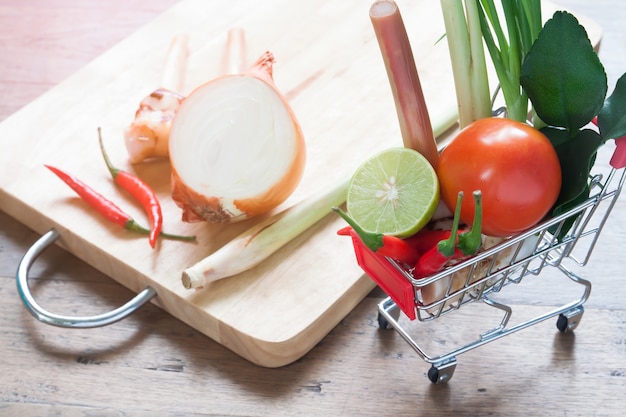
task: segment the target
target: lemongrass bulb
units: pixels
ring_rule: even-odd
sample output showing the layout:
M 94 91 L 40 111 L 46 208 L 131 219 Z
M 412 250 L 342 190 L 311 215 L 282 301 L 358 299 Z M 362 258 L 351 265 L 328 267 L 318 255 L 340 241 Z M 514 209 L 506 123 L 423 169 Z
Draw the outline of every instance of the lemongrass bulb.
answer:
M 247 73 L 226 75 L 215 79 L 194 90 L 183 102 L 173 123 L 170 134 L 169 149 L 172 172 L 172 198 L 183 211 L 182 216 L 183 221 L 231 222 L 250 218 L 267 212 L 279 205 L 291 195 L 299 183 L 303 173 L 305 161 L 305 143 L 301 128 L 291 108 L 282 94 L 277 90 L 272 77 L 273 56 L 269 51 L 262 55 Z

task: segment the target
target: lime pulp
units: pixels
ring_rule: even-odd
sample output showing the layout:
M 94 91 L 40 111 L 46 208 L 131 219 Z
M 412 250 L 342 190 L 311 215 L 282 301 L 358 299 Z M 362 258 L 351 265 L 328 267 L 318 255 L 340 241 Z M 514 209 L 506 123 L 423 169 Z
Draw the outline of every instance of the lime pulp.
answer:
M 413 235 L 427 224 L 433 216 L 439 202 L 439 185 L 436 173 L 426 158 L 416 151 L 408 148 L 389 148 L 369 158 L 354 173 L 349 184 L 346 201 L 348 213 L 365 231 L 392 235 L 400 237 L 407 237 Z

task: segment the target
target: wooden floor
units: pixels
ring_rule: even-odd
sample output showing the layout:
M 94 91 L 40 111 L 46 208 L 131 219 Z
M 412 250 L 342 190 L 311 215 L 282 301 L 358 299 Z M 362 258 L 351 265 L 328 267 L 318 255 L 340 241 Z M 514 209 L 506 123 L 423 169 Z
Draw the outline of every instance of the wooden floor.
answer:
M 580 326 L 572 333 L 561 334 L 551 319 L 459 356 L 455 375 L 448 384 L 432 385 L 425 376 L 429 367 L 396 332 L 378 329 L 377 304 L 385 295 L 376 289 L 306 356 L 290 365 L 276 369 L 261 368 L 248 362 L 154 306 L 149 304 L 130 318 L 108 327 L 88 330 L 68 330 L 42 325 L 26 312 L 15 290 L 14 274 L 21 256 L 38 236 L 0 211 L 0 416 L 351 416 L 355 415 L 422 416 L 622 416 L 626 403 L 626 275 L 623 264 L 626 238 L 626 199 L 621 197 L 588 266 L 578 271 L 594 283 Z M 84 2 L 76 0 L 0 1 L 0 122 L 162 11 L 176 0 Z M 56 246 L 46 251 L 32 269 L 32 288 L 44 307 L 69 314 L 90 315 L 116 307 L 132 295 L 129 291 Z M 436 355 L 497 325 L 500 318 L 493 310 L 476 304 L 431 323 L 404 323 L 414 337 Z M 563 0 L 559 3 L 595 19 L 605 30 L 600 56 L 608 71 L 610 91 L 626 67 L 626 8 L 616 0 Z M 578 296 L 579 288 L 552 271 L 526 280 L 502 294 L 502 299 L 513 306 L 513 322 L 530 318 Z M 0 138 L 0 151 L 10 146 L 5 138 Z

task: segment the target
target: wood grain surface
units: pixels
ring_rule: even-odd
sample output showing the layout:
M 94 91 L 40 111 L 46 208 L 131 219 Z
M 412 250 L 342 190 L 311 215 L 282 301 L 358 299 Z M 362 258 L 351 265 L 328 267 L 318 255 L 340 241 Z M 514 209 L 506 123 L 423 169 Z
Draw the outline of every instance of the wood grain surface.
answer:
M 243 231 L 257 224 L 259 219 L 224 225 L 202 223 L 182 224 L 180 211 L 170 197 L 170 170 L 167 161 L 130 165 L 122 137 L 140 100 L 158 86 L 164 56 L 171 39 L 179 33 L 189 34 L 190 50 L 183 95 L 218 75 L 228 30 L 236 26 L 244 28 L 250 63 L 269 48 L 278 60 L 273 71 L 276 84 L 288 98 L 306 136 L 307 158 L 303 178 L 295 192 L 277 211 L 320 194 L 348 178 L 367 156 L 388 147 L 401 145 L 395 108 L 366 5 L 359 0 L 346 1 L 328 11 L 332 1 L 295 4 L 291 1 L 218 3 L 201 0 L 187 0 L 180 2 L 0 124 L 0 137 L 20 139 L 0 156 L 0 209 L 41 234 L 53 227 L 61 233 L 60 246 L 137 293 L 148 285 L 157 291 L 156 305 L 256 364 L 272 367 L 286 365 L 306 353 L 374 287 L 354 262 L 350 241 L 344 238 L 343 245 L 329 245 L 344 222 L 327 207 L 327 216 L 258 266 L 229 279 L 212 283 L 200 291 L 186 290 L 181 283 L 181 272 L 215 251 Z M 72 173 L 128 210 L 135 219 L 145 218 L 128 197 L 124 200 L 106 173 L 95 139 L 97 126 L 102 126 L 107 151 L 117 166 L 137 174 L 158 193 L 163 209 L 165 231 L 172 233 L 198 236 L 195 244 L 162 240 L 154 251 L 142 239 L 131 235 L 96 216 L 83 216 L 86 206 L 63 184 L 42 166 L 46 163 Z M 413 48 L 434 126 L 454 122 L 456 103 L 446 42 L 436 42 L 444 30 L 439 4 L 424 0 L 402 4 Z M 282 31 L 298 24 L 298 39 L 284 38 Z M 101 165 L 100 176 L 93 168 Z
M 626 239 L 625 202 L 621 197 L 589 265 L 581 272 L 595 284 L 582 323 L 573 334 L 560 335 L 552 322 L 545 322 L 460 356 L 456 373 L 449 385 L 432 386 L 425 377 L 428 367 L 396 333 L 379 330 L 376 321 L 376 304 L 384 295 L 375 289 L 303 358 L 276 370 L 258 367 L 151 304 L 141 309 L 135 316 L 109 327 L 78 332 L 49 327 L 35 321 L 23 307 L 15 291 L 14 274 L 20 257 L 38 235 L 5 213 L 0 214 L 0 415 L 15 416 L 140 416 L 221 415 L 225 416 L 362 415 L 514 415 L 595 416 L 622 415 L 626 382 L 626 312 L 623 306 L 623 243 Z M 80 2 L 67 0 L 54 2 L 0 2 L 0 121 L 72 74 L 175 3 L 171 1 Z M 46 308 L 71 314 L 93 314 L 110 309 L 131 296 L 132 292 L 60 248 L 54 247 L 44 253 L 32 271 L 34 293 Z M 626 69 L 625 9 L 616 1 L 564 1 L 560 3 L 595 20 L 604 30 L 600 56 L 607 69 L 610 88 Z M 414 330 L 432 342 L 433 349 L 443 349 L 466 335 L 483 331 L 488 311 L 472 307 L 426 326 L 416 325 Z M 569 290 L 551 274 L 543 275 L 507 295 L 517 318 L 536 314 L 559 301 L 553 297 L 569 297 Z M 9 139 L 0 137 L 1 151 Z

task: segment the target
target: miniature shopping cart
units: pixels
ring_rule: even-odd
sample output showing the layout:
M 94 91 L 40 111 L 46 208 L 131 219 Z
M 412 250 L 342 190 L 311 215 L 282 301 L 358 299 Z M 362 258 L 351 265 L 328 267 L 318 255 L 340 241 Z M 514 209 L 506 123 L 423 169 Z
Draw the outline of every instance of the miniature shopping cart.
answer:
M 590 179 L 591 191 L 588 199 L 574 208 L 514 237 L 500 242 L 469 259 L 449 267 L 434 275 L 417 280 L 411 275 L 411 271 L 393 260 L 376 254 L 364 245 L 356 234 L 351 234 L 358 264 L 379 286 L 389 296 L 378 304 L 378 322 L 381 327 L 395 329 L 423 360 L 432 365 L 427 375 L 432 383 L 446 383 L 453 375 L 458 355 L 550 318 L 557 317 L 556 327 L 562 332 L 572 331 L 579 323 L 584 311 L 583 305 L 588 298 L 591 290 L 591 283 L 573 272 L 568 265 L 585 266 L 588 261 L 608 217 L 618 198 L 625 180 L 626 150 L 626 137 L 616 140 L 617 146 L 613 154 L 608 172 L 596 174 Z M 431 356 L 419 345 L 399 323 L 400 311 L 410 320 L 431 321 L 477 301 L 500 310 L 504 316 L 498 326 L 483 333 L 473 341 L 455 348 L 443 354 Z M 512 307 L 494 299 L 494 295 L 510 284 L 519 284 L 525 276 L 540 274 L 544 268 L 553 268 L 580 286 L 582 293 L 580 298 L 539 316 L 511 326 L 508 322 L 512 314 Z

